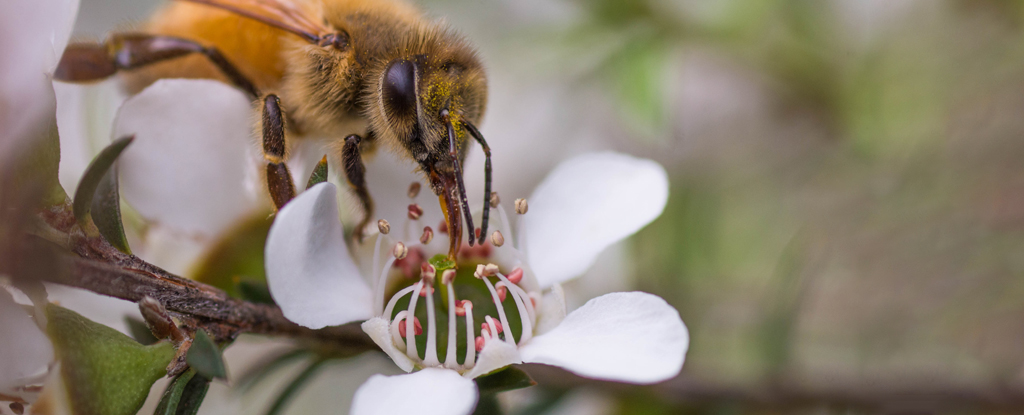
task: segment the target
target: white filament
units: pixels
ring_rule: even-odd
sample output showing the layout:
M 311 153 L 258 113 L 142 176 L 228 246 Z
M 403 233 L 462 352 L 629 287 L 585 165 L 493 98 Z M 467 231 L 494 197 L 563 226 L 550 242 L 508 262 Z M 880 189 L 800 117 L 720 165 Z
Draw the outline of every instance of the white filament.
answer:
M 456 350 L 457 348 L 456 342 L 457 338 L 456 302 L 454 292 L 453 283 L 449 281 L 446 286 L 448 297 L 448 333 L 446 357 L 444 364 L 445 368 L 454 369 L 458 367 Z
M 415 339 L 414 320 L 415 311 L 419 296 L 424 284 L 422 281 L 415 283 L 415 288 L 409 302 L 408 312 L 408 316 L 405 321 L 407 338 L 409 339 L 406 350 L 408 356 L 414 360 L 419 361 L 420 359 L 418 355 L 417 347 Z
M 436 344 L 437 340 L 437 331 L 434 304 L 433 300 L 434 296 L 432 285 L 426 287 L 426 300 L 428 327 L 427 330 L 427 339 L 425 357 L 423 364 L 428 367 L 434 367 L 440 364 L 438 357 Z
M 497 309 L 498 314 L 503 328 L 507 330 L 505 333 L 505 340 L 514 346 L 516 343 L 511 333 L 511 329 L 502 304 L 500 299 L 494 287 L 488 279 L 488 277 L 481 278 L 486 284 L 490 292 Z M 493 331 L 494 327 L 491 328 L 493 333 L 497 338 L 497 332 Z M 490 319 L 490 316 L 486 317 Z
M 531 317 L 524 304 L 520 294 L 518 288 L 499 273 L 498 276 L 506 287 L 508 291 L 508 295 L 512 296 L 516 304 L 522 324 L 522 331 L 519 343 L 525 342 L 531 338 L 532 326 Z M 512 338 L 511 328 L 506 327 L 506 330 L 508 330 L 507 337 Z

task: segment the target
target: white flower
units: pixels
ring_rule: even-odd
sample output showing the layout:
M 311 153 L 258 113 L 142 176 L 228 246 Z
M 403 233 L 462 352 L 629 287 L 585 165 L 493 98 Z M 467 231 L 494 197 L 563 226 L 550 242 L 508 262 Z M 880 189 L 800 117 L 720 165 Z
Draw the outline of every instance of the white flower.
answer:
M 505 236 L 507 242 L 501 247 L 486 246 L 463 250 L 458 259 L 459 272 L 437 270 L 427 258 L 446 252 L 447 238 L 439 237 L 422 244 L 419 232 L 402 231 L 440 223 L 442 218 L 425 216 L 392 230 L 391 235 L 405 234 L 401 241 L 392 243 L 390 236 L 378 235 L 373 255 L 358 255 L 360 264 L 351 257 L 339 220 L 335 185 L 323 183 L 304 192 L 279 212 L 269 234 L 265 254 L 268 283 L 272 294 L 287 318 L 311 329 L 363 320 L 362 328 L 404 371 L 420 370 L 408 375 L 371 377 L 356 393 L 353 414 L 394 413 L 404 410 L 441 414 L 469 414 L 478 398 L 471 379 L 520 362 L 557 365 L 586 377 L 640 383 L 653 383 L 673 377 L 680 371 L 688 344 L 688 334 L 678 312 L 657 296 L 638 292 L 610 294 L 595 298 L 567 316 L 560 283 L 584 272 L 607 246 L 637 231 L 660 214 L 668 197 L 666 172 L 655 162 L 612 153 L 583 155 L 562 163 L 536 190 L 529 200 L 529 211 L 519 222 L 520 243 L 517 249 L 506 213 L 500 206 L 491 225 Z M 382 265 L 381 253 L 396 252 L 387 259 Z M 372 269 L 370 275 L 361 274 L 360 267 Z

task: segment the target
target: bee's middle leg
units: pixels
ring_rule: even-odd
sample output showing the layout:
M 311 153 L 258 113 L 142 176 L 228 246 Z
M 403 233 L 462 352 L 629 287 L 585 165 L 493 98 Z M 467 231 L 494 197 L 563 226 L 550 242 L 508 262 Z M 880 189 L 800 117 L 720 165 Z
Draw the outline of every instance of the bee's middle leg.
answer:
M 266 169 L 266 177 L 269 193 L 277 209 L 281 208 L 296 195 L 295 188 L 288 168 L 284 161 L 286 150 L 284 116 L 280 106 L 280 100 L 276 95 L 270 94 L 264 97 L 262 105 L 262 140 L 264 157 L 267 162 Z
M 353 134 L 345 138 L 342 150 L 342 159 L 343 169 L 347 179 L 353 189 L 353 191 L 360 201 L 363 209 L 363 217 L 357 226 L 354 231 L 354 235 L 360 242 L 363 238 L 366 227 L 369 223 L 373 214 L 374 206 L 372 199 L 367 189 L 365 179 L 366 169 L 362 159 L 360 144 L 363 140 L 359 135 Z

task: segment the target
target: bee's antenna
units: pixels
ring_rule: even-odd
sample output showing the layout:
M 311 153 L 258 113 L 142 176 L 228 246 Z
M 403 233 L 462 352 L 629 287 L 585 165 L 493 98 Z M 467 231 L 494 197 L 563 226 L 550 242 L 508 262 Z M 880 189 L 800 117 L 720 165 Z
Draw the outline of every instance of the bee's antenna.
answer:
M 447 126 L 450 146 L 449 153 L 452 159 L 457 184 L 459 191 L 459 196 L 462 206 L 469 234 L 469 245 L 473 246 L 476 238 L 475 229 L 472 218 L 472 214 L 469 209 L 468 200 L 466 194 L 463 176 L 458 154 L 456 143 L 456 137 L 453 125 L 449 117 L 445 113 L 445 119 Z
M 485 167 L 485 192 L 482 218 L 481 233 L 479 236 L 478 244 L 483 244 L 486 237 L 489 220 L 489 212 L 491 205 L 492 172 L 491 155 L 490 148 L 482 135 L 476 127 L 467 121 L 463 120 L 462 122 L 465 127 L 481 146 L 486 156 Z

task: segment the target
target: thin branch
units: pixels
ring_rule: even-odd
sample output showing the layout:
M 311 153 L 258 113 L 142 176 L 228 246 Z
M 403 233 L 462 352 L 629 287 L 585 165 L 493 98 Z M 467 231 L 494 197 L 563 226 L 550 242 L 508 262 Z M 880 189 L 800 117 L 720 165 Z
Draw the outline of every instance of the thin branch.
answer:
M 59 243 L 76 255 L 60 257 L 62 272 L 45 273 L 40 277 L 45 281 L 84 289 L 100 294 L 135 302 L 147 296 L 154 298 L 168 310 L 178 314 L 183 320 L 208 330 L 218 341 L 231 340 L 241 333 L 262 334 L 320 341 L 329 344 L 332 352 L 351 353 L 378 349 L 356 323 L 316 330 L 305 328 L 289 321 L 276 306 L 249 302 L 231 297 L 218 288 L 174 275 L 135 256 L 120 252 L 100 237 L 86 235 L 76 224 L 68 204 L 41 212 L 41 217 L 47 225 L 67 238 Z M 30 235 L 27 244 L 45 244 L 42 238 Z

